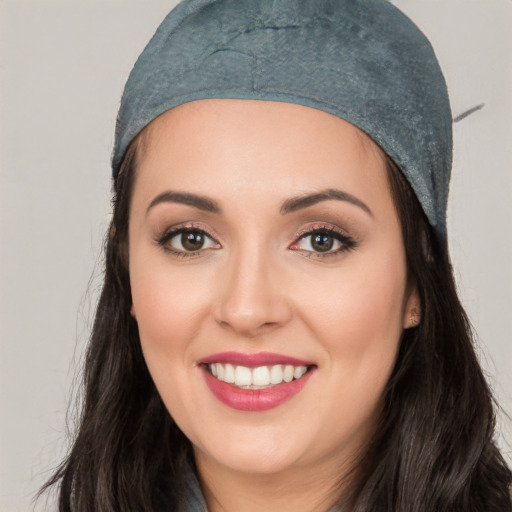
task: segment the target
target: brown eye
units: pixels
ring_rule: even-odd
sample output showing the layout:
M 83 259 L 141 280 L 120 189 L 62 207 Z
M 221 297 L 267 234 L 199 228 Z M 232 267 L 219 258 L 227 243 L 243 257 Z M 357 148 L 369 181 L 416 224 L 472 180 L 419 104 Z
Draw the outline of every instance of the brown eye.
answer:
M 316 253 L 334 253 L 343 249 L 344 245 L 343 241 L 339 240 L 340 236 L 336 234 L 336 235 L 326 232 L 314 232 L 309 234 L 303 235 L 293 247 L 295 250 L 299 250 Z
M 356 243 L 351 237 L 329 228 L 324 228 L 320 229 L 315 229 L 307 233 L 302 234 L 298 240 L 290 247 L 290 249 L 318 255 L 334 255 L 351 249 L 355 247 Z
M 181 233 L 181 239 L 180 241 L 183 248 L 188 251 L 195 251 L 200 250 L 203 246 L 205 242 L 205 238 L 202 232 L 196 231 L 192 231 L 186 232 Z
M 220 245 L 207 234 L 204 231 L 196 229 L 180 229 L 164 236 L 159 242 L 159 244 L 165 247 L 171 252 L 184 254 L 198 252 L 202 250 L 213 248 L 220 248 Z
M 331 250 L 333 246 L 335 241 L 333 237 L 329 235 L 321 233 L 311 236 L 311 245 L 312 249 L 318 252 L 325 252 Z

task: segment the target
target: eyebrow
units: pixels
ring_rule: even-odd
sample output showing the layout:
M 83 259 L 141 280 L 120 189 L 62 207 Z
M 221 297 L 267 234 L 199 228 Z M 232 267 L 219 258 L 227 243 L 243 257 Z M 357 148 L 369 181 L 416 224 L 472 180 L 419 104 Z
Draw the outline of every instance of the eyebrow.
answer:
M 327 189 L 316 193 L 303 195 L 288 199 L 282 205 L 280 210 L 281 214 L 285 214 L 289 213 L 312 206 L 320 202 L 328 200 L 336 200 L 348 202 L 360 208 L 371 216 L 373 216 L 373 214 L 369 207 L 362 201 L 356 197 L 346 192 L 336 189 Z
M 280 213 L 284 215 L 302 209 L 307 208 L 323 201 L 330 200 L 334 200 L 345 201 L 359 207 L 371 216 L 374 216 L 369 207 L 362 201 L 349 193 L 336 189 L 327 189 L 316 193 L 303 195 L 287 199 L 281 206 Z M 149 205 L 146 211 L 146 214 L 154 207 L 159 204 L 169 202 L 173 202 L 188 205 L 204 211 L 217 214 L 221 214 L 222 210 L 217 202 L 207 197 L 190 193 L 169 191 L 165 191 L 154 198 Z
M 203 196 L 189 193 L 169 191 L 165 191 L 154 198 L 149 205 L 146 211 L 146 214 L 154 207 L 158 204 L 170 202 L 179 203 L 194 207 L 201 210 L 218 214 L 223 213 L 218 203 L 213 200 Z

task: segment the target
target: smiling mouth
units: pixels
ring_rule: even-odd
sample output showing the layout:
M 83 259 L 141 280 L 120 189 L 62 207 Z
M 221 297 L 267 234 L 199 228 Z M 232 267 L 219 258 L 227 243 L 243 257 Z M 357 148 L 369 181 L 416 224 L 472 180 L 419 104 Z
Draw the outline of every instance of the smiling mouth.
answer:
M 208 373 L 220 381 L 234 386 L 241 389 L 251 390 L 266 389 L 285 383 L 289 383 L 295 380 L 302 378 L 313 366 L 284 364 L 280 364 L 252 367 L 218 362 L 205 364 Z
M 207 387 L 216 398 L 225 405 L 235 410 L 247 412 L 263 412 L 277 407 L 291 399 L 302 391 L 312 379 L 311 378 L 319 367 L 315 362 L 285 355 L 267 352 L 262 352 L 250 354 L 233 351 L 229 351 L 209 355 L 201 360 L 198 365 L 202 372 Z

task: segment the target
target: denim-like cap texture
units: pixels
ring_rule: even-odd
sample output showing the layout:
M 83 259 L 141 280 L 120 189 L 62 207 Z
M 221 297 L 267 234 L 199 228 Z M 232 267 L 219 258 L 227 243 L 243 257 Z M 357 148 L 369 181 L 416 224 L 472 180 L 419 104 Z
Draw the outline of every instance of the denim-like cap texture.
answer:
M 112 164 L 114 180 L 128 145 L 145 126 L 162 113 L 183 103 L 210 98 L 257 99 L 294 103 L 319 109 L 345 119 L 367 133 L 397 164 L 412 187 L 440 241 L 446 242 L 446 211 L 452 156 L 452 117 L 446 83 L 431 45 L 415 24 L 389 2 L 380 0 L 185 0 L 168 14 L 136 62 L 125 87 L 118 116 Z

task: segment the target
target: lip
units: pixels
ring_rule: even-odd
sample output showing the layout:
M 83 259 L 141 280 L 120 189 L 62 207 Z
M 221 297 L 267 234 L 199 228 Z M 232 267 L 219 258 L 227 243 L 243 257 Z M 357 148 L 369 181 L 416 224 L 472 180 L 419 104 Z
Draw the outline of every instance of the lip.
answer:
M 296 366 L 311 366 L 315 364 L 313 361 L 308 361 L 292 357 L 274 353 L 267 352 L 263 352 L 251 354 L 236 352 L 222 352 L 207 356 L 203 359 L 201 359 L 200 364 L 223 363 L 229 363 L 235 365 L 245 366 L 251 368 L 255 368 L 261 366 L 267 366 L 281 364 L 288 364 Z
M 229 407 L 238 411 L 259 412 L 265 411 L 275 408 L 294 397 L 305 387 L 317 367 L 314 363 L 296 358 L 270 353 L 247 354 L 232 352 L 224 352 L 211 355 L 201 360 L 198 366 L 209 389 L 218 400 Z M 283 364 L 290 364 L 296 366 L 309 366 L 309 371 L 300 378 L 287 383 L 283 383 L 260 389 L 243 389 L 217 379 L 207 370 L 207 365 L 216 362 L 240 365 L 252 368 L 260 366 Z

